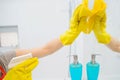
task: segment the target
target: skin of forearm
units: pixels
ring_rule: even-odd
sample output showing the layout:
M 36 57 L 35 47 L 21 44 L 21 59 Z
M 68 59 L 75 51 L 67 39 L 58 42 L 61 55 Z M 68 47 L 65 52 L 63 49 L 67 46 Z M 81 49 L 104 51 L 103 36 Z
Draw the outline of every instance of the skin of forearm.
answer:
M 47 56 L 54 53 L 56 51 L 63 47 L 63 45 L 60 40 L 61 39 L 57 38 L 52 40 L 51 41 L 44 45 L 44 46 L 30 49 L 27 50 L 23 49 L 17 49 L 16 52 L 16 56 L 24 55 L 30 53 L 32 53 L 33 57 L 38 57 L 39 58 Z
M 111 40 L 109 44 L 107 44 L 108 49 L 109 47 L 112 51 L 119 52 L 120 54 L 120 41 L 119 40 L 112 37 L 111 36 Z

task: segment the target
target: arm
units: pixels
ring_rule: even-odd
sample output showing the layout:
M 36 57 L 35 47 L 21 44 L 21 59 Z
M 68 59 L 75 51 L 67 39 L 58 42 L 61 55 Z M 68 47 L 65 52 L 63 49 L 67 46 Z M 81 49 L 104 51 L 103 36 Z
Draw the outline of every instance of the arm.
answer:
M 49 42 L 42 47 L 34 48 L 28 50 L 24 50 L 20 49 L 16 50 L 16 56 L 18 56 L 23 55 L 28 53 L 32 53 L 34 57 L 39 57 L 40 58 L 51 54 L 63 47 L 63 45 L 60 40 L 61 39 L 55 38 L 57 39 L 54 39 Z
M 112 37 L 111 36 L 111 40 L 109 44 L 106 44 L 107 47 L 111 49 L 111 50 L 116 52 L 120 52 L 120 41 Z
M 51 54 L 63 47 L 63 46 L 72 44 L 76 38 L 77 38 L 81 31 L 81 29 L 79 25 L 80 20 L 78 19 L 80 19 L 79 16 L 79 12 L 81 8 L 80 4 L 75 10 L 71 18 L 70 23 L 70 28 L 67 30 L 62 34 L 61 34 L 59 38 L 55 39 L 54 39 L 46 44 L 42 47 L 35 48 L 27 50 L 20 50 L 22 49 L 16 50 L 16 56 L 18 56 L 23 55 L 28 53 L 32 53 L 34 57 L 39 57 L 40 58 Z

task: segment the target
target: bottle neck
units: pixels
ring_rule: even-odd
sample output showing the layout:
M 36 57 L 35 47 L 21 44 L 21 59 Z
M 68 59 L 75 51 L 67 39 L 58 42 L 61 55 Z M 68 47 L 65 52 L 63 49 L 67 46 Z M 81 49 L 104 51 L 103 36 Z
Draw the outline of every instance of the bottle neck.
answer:
M 95 59 L 95 55 L 92 55 L 91 59 L 91 63 L 94 64 L 96 63 Z
M 96 64 L 96 61 L 91 61 L 91 64 Z
M 73 59 L 74 57 L 73 64 L 77 65 L 75 64 L 78 64 L 78 57 L 79 56 L 75 55 L 74 54 Z
M 74 61 L 73 64 L 76 65 L 78 64 L 78 61 Z

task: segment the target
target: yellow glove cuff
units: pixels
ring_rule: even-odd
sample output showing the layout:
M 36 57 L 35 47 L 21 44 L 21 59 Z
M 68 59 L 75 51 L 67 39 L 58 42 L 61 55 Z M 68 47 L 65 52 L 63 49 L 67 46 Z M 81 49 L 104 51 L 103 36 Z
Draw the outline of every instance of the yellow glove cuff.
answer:
M 106 44 L 110 43 L 111 39 L 111 38 L 110 34 L 106 33 L 102 33 L 102 34 L 95 33 L 95 35 L 97 39 L 98 42 L 101 43 Z
M 76 38 L 79 34 L 81 32 L 74 32 L 71 30 L 67 30 L 66 32 L 61 35 L 60 34 L 60 39 L 63 45 L 68 45 L 72 44 L 72 43 Z

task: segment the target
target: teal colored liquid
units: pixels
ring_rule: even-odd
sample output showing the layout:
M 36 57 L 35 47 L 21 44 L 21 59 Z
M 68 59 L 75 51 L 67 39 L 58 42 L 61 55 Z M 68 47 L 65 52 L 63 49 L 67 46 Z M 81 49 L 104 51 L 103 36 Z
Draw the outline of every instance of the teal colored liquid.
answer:
M 79 64 L 74 65 L 76 64 L 70 64 L 70 72 L 71 80 L 81 80 L 82 74 L 82 64 L 78 63 Z
M 90 61 L 89 64 L 88 62 L 86 66 L 87 68 L 87 80 L 98 80 L 99 71 L 100 65 L 97 63 L 93 64 L 92 65 Z

